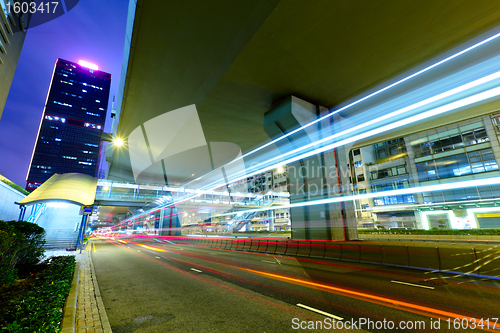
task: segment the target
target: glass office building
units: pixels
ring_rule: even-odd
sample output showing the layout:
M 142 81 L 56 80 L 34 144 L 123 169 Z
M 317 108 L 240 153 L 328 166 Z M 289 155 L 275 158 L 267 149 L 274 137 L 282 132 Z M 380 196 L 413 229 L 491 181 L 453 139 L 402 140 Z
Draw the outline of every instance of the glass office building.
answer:
M 387 228 L 396 227 L 452 229 L 485 228 L 500 228 L 500 185 L 459 187 L 445 190 L 425 191 L 395 195 L 393 190 L 448 184 L 464 181 L 479 181 L 486 178 L 500 176 L 500 114 L 495 112 L 490 114 L 416 133 L 398 139 L 382 142 L 352 150 L 351 155 L 354 194 L 364 194 L 388 191 L 389 195 L 355 200 L 356 212 L 359 227 L 373 227 L 375 222 Z
M 99 71 L 96 65 L 81 61 L 77 63 L 61 59 L 57 59 L 54 69 L 52 79 L 30 165 L 27 178 L 26 190 L 31 190 L 35 189 L 54 174 L 73 173 L 81 173 L 97 177 L 98 166 L 101 147 L 101 137 L 103 132 L 107 109 L 111 79 L 111 74 Z

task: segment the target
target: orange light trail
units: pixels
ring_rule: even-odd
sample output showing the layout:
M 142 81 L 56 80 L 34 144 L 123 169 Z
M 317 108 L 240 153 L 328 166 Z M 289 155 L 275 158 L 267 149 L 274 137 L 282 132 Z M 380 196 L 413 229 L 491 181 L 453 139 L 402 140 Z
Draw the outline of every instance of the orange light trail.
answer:
M 430 316 L 443 319 L 464 319 L 470 322 L 474 321 L 477 322 L 479 318 L 475 318 L 437 309 L 380 296 L 370 294 L 363 292 L 342 288 L 316 282 L 293 278 L 288 276 L 275 274 L 231 265 L 218 262 L 217 264 L 224 266 L 229 267 L 248 272 L 265 277 L 325 291 L 347 295 L 358 299 L 390 307 L 397 309 L 411 312 L 426 316 Z M 476 327 L 486 331 L 497 332 L 500 327 L 500 323 L 491 322 L 488 326 L 494 329 L 488 329 L 488 327 Z M 168 251 L 140 244 L 141 243 L 131 242 L 133 244 L 157 251 L 168 252 Z M 195 265 L 200 268 L 218 274 L 223 272 L 216 269 L 209 269 L 203 266 Z M 171 258 L 176 261 L 191 265 L 195 264 L 183 260 Z M 181 254 L 176 252 L 173 253 Z
M 138 245 L 144 248 L 156 251 L 163 252 L 169 252 L 166 250 L 155 247 L 145 245 L 141 244 L 135 244 Z
M 262 298 L 263 297 L 257 297 L 246 292 L 212 281 L 198 275 L 193 274 L 187 270 L 187 272 L 168 264 L 164 262 L 161 262 L 143 255 L 132 251 L 132 250 L 127 248 L 123 245 L 107 239 L 105 241 L 132 253 L 135 255 L 143 258 L 167 268 L 175 271 L 182 274 L 195 279 L 204 283 L 211 284 L 231 291 L 242 295 L 245 297 L 250 297 L 260 302 L 266 303 L 274 307 L 278 307 L 290 312 L 296 313 L 296 316 L 307 318 L 310 320 L 317 320 L 317 318 L 312 316 L 308 314 L 305 314 L 296 310 Z M 346 331 L 345 329 L 341 329 L 342 331 Z M 191 267 L 194 264 L 190 263 Z M 135 245 L 141 245 L 136 243 Z M 163 252 L 169 252 L 168 250 Z M 167 257 L 162 257 L 166 259 Z
M 275 274 L 234 266 L 228 266 L 253 273 L 262 276 L 283 281 L 289 282 L 314 288 L 317 288 L 328 291 L 337 292 L 362 298 L 366 300 L 373 301 L 378 304 L 383 303 L 384 305 L 399 309 L 399 306 L 406 308 L 412 312 L 415 312 L 421 314 L 431 314 L 436 315 L 441 318 L 451 318 L 453 319 L 458 318 L 467 320 L 471 322 L 475 319 L 477 323 L 478 318 L 474 318 L 446 311 L 410 303 L 388 298 L 351 290 L 305 280 L 297 279 L 282 275 Z M 492 323 L 488 324 L 493 328 L 500 329 L 500 323 Z M 489 330 L 485 327 L 483 330 Z

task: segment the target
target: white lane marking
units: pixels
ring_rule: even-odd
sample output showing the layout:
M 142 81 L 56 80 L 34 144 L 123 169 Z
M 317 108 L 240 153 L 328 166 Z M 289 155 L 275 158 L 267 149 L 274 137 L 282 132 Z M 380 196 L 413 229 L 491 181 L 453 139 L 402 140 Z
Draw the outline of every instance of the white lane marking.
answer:
M 281 265 L 281 262 L 275 257 L 274 256 L 275 259 L 278 263 L 279 264 Z
M 417 287 L 431 289 L 435 289 L 434 287 L 426 286 L 415 284 L 403 282 L 391 280 L 393 281 L 390 282 L 395 283 L 401 284 Z
M 164 242 L 167 242 L 173 244 L 177 244 L 173 242 L 168 240 L 164 240 Z
M 261 261 L 273 264 L 276 264 L 276 262 L 275 262 L 264 260 Z
M 193 268 L 190 269 L 192 270 L 200 273 L 203 271 Z
M 337 320 L 343 320 L 344 318 L 328 313 L 311 307 L 298 303 L 297 306 L 322 314 L 329 317 L 333 318 Z
M 126 246 L 129 248 L 130 248 L 130 246 Z
M 142 251 L 138 250 L 136 251 L 140 252 Z
M 156 258 L 160 259 L 162 257 L 156 256 Z

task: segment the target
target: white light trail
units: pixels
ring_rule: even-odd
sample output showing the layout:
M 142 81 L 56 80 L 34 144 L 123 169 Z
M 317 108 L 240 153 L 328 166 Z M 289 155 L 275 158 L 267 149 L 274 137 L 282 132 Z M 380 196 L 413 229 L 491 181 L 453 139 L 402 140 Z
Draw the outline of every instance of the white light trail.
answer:
M 492 41 L 500 37 L 500 32 L 492 36 L 449 56 L 444 59 L 424 68 L 393 83 L 370 94 L 344 106 L 330 113 L 311 122 L 267 143 L 239 157 L 230 163 L 247 157 L 273 144 L 282 140 L 287 137 L 292 135 L 336 114 L 371 98 L 400 84 L 420 75 L 449 61 Z M 224 167 L 225 165 L 211 171 L 213 172 Z M 191 182 L 185 184 L 190 184 Z
M 297 153 L 306 149 L 348 134 L 361 129 L 366 128 L 371 125 L 375 125 L 382 122 L 382 121 L 390 119 L 421 107 L 425 106 L 443 99 L 471 89 L 500 78 L 500 71 L 479 79 L 442 93 L 419 102 L 398 110 L 356 126 L 314 142 L 300 147 L 296 149 L 265 161 L 265 163 L 269 163 L 269 162 L 282 159 L 284 157 Z M 261 167 L 263 163 L 262 164 L 252 167 L 255 168 Z
M 500 177 L 491 177 L 489 178 L 479 179 L 441 184 L 421 186 L 395 190 L 369 193 L 358 195 L 342 196 L 331 198 L 307 201 L 274 207 L 267 207 L 256 209 L 238 211 L 238 213 L 248 213 L 265 211 L 279 209 L 301 207 L 319 205 L 365 199 L 369 199 L 381 197 L 420 193 L 424 193 L 438 191 L 442 191 L 465 188 L 497 185 L 500 184 Z M 223 216 L 234 215 L 234 211 L 233 213 L 224 213 L 216 216 Z
M 258 170 L 230 180 L 230 184 L 282 166 L 347 144 L 373 136 L 441 114 L 500 95 L 500 87 L 491 89 L 404 119 L 368 131 L 314 150 Z M 304 146 L 275 158 L 265 161 L 268 163 L 315 146 L 317 145 L 375 124 L 437 101 L 500 78 L 500 71 L 429 98 L 363 124 Z M 496 34 L 427 67 L 401 79 L 387 86 L 342 107 L 301 127 L 263 145 L 241 156 L 237 160 L 247 157 L 281 140 L 321 121 L 398 85 L 464 54 L 476 48 L 500 37 L 500 33 Z M 173 207 L 196 197 L 197 193 L 186 198 L 162 207 L 158 207 L 142 214 L 123 221 L 122 224 L 147 215 L 152 211 Z M 203 191 L 213 191 L 222 185 L 211 184 L 209 189 L 203 189 Z M 322 204 L 319 200 L 299 204 L 301 205 Z M 395 195 L 388 193 L 394 191 L 388 191 L 380 196 Z M 341 198 L 352 198 L 344 200 L 352 200 L 353 196 Z M 185 185 L 186 186 L 197 180 L 193 180 Z M 356 199 L 361 199 L 361 196 L 356 196 Z M 334 198 L 324 200 L 334 200 Z
M 497 87 L 462 99 L 439 107 L 395 122 L 354 136 L 300 155 L 270 166 L 264 167 L 258 170 L 235 179 L 231 179 L 230 183 L 239 181 L 273 169 L 275 169 L 284 164 L 288 165 L 289 164 L 321 153 L 360 140 L 398 128 L 419 121 L 466 106 L 495 97 L 500 95 L 500 87 Z

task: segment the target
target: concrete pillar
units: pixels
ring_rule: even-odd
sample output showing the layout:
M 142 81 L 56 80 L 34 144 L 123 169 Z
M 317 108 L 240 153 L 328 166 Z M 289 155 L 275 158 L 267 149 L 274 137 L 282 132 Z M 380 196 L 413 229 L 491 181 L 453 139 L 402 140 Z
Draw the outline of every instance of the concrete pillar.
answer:
M 174 206 L 170 208 L 166 208 L 161 210 L 160 220 L 159 225 L 160 231 L 160 235 L 165 236 L 181 236 L 181 225 L 180 221 L 178 217 L 177 210 Z
M 274 230 L 275 219 L 275 215 L 276 215 L 274 210 L 270 210 L 268 211 L 269 223 L 269 231 L 274 231 L 275 229 Z
M 349 178 L 348 157 L 348 149 L 340 146 L 337 150 L 327 151 L 287 165 L 288 190 L 291 204 L 341 196 L 347 196 L 352 194 Z M 296 207 L 290 209 L 292 239 L 329 240 L 358 240 L 353 201 L 346 202 Z M 273 140 L 310 122 L 327 113 L 328 109 L 308 103 L 293 96 L 289 96 L 276 104 L 265 114 L 264 123 L 264 130 Z M 334 134 L 337 129 L 335 122 L 340 120 L 337 115 L 337 119 L 328 118 L 303 130 L 299 131 L 276 143 L 280 151 L 284 153 L 307 144 L 319 140 L 326 135 Z

